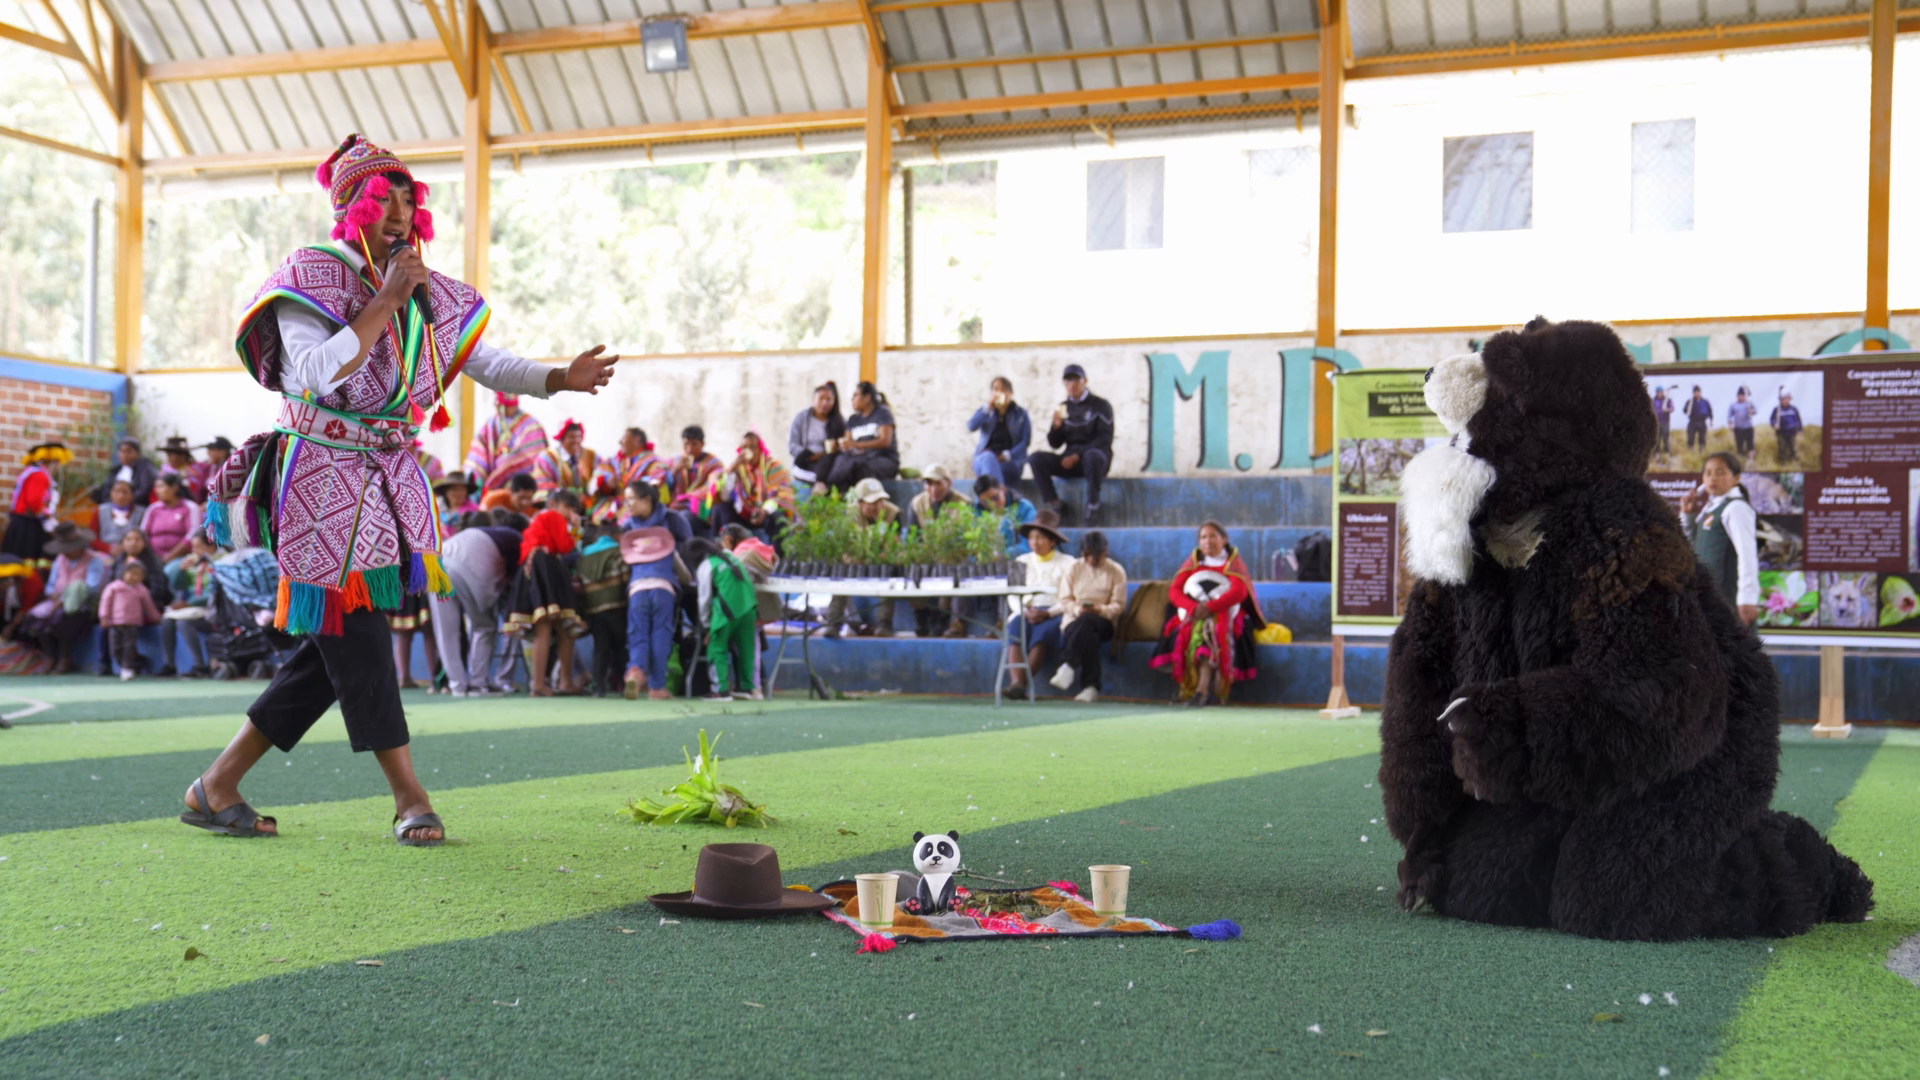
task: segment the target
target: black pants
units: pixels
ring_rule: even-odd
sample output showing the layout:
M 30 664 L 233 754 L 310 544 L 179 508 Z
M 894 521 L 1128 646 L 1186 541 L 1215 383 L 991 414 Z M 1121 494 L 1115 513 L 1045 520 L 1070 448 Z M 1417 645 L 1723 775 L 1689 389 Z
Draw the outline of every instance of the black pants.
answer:
M 1799 433 L 1798 431 L 1783 432 L 1776 429 L 1776 458 L 1778 464 L 1799 463 L 1799 458 L 1795 444 Z
M 141 627 L 136 625 L 117 625 L 106 628 L 109 640 L 112 657 L 122 671 L 137 671 L 139 666 L 138 638 Z M 107 670 L 107 665 L 103 657 L 102 670 Z
M 1658 435 L 1659 452 L 1665 454 L 1670 452 L 1670 420 L 1663 420 L 1659 428 Z
M 1102 485 L 1110 470 L 1111 456 L 1110 451 L 1095 449 L 1074 452 L 1070 447 L 1068 453 L 1078 453 L 1080 460 L 1071 468 L 1062 467 L 1063 453 L 1041 452 L 1032 454 L 1028 460 L 1043 503 L 1052 504 L 1060 502 L 1054 483 L 1056 477 L 1084 477 L 1087 481 L 1087 505 L 1099 506 Z
M 1753 454 L 1755 447 L 1755 438 L 1754 429 L 1750 427 L 1736 427 L 1732 429 L 1736 453 L 1745 456 Z
M 827 482 L 840 455 L 833 453 L 814 454 L 806 451 L 793 463 L 796 474 L 794 478 L 796 488 L 807 487 L 816 482 Z M 798 470 L 803 470 L 813 475 L 814 479 L 810 481 L 797 475 Z
M 1686 444 L 1688 449 L 1694 448 L 1697 440 L 1699 447 L 1705 448 L 1707 444 L 1707 420 L 1689 421 L 1686 433 Z
M 593 675 L 597 688 L 602 692 L 623 686 L 627 655 L 627 612 L 625 608 L 595 613 L 585 618 L 593 641 Z
M 341 635 L 306 635 L 247 713 L 252 724 L 282 751 L 291 751 L 309 729 L 337 701 L 340 706 L 354 752 L 387 750 L 408 745 L 409 734 L 400 696 L 390 627 L 384 611 L 360 610 L 344 614 Z
M 1102 615 L 1088 613 L 1079 616 L 1065 629 L 1062 662 L 1076 670 L 1082 688 L 1102 689 L 1102 644 L 1113 640 L 1115 629 L 1113 623 Z
M 884 481 L 897 478 L 900 464 L 896 458 L 869 454 L 859 456 L 837 455 L 830 473 L 826 474 L 826 481 L 831 488 L 840 491 L 845 491 L 862 480 L 872 478 Z

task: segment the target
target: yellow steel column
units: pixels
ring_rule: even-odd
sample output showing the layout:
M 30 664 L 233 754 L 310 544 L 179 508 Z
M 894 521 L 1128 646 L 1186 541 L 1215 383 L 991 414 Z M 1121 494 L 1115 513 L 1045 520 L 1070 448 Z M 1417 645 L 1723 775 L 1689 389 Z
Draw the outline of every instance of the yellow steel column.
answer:
M 473 92 L 466 104 L 463 135 L 464 195 L 464 280 L 484 296 L 489 288 L 491 140 L 490 135 L 493 79 L 490 36 L 486 19 L 476 0 L 469 0 L 467 7 L 468 44 L 466 60 L 473 77 L 469 82 Z M 476 429 L 474 381 L 464 378 L 459 381 L 459 454 L 464 455 Z
M 1320 159 L 1317 288 L 1317 305 L 1314 344 L 1329 349 L 1337 344 L 1337 295 L 1336 291 L 1339 145 L 1344 116 L 1345 51 L 1341 0 L 1323 0 L 1319 56 L 1318 120 Z M 1317 457 L 1331 452 L 1333 397 L 1331 382 L 1318 376 L 1317 364 L 1313 390 L 1312 453 Z
M 863 380 L 876 380 L 878 355 L 883 345 L 886 328 L 884 309 L 887 267 L 890 256 L 889 233 L 892 137 L 884 43 L 870 30 L 866 125 L 866 189 L 864 235 L 863 301 L 860 354 L 860 375 Z
M 1897 26 L 1896 0 L 1873 0 L 1870 27 L 1871 78 L 1869 187 L 1867 203 L 1867 292 L 1864 321 L 1868 327 L 1890 329 L 1889 288 L 1890 228 L 1893 74 Z M 1868 349 L 1883 348 L 1882 342 L 1870 340 L 1865 344 Z
M 119 372 L 130 375 L 139 369 L 144 279 L 144 231 L 143 104 L 145 84 L 139 59 L 130 39 L 115 26 L 112 37 L 114 82 L 118 120 L 117 149 L 121 162 L 118 190 L 118 240 L 115 282 L 115 356 Z

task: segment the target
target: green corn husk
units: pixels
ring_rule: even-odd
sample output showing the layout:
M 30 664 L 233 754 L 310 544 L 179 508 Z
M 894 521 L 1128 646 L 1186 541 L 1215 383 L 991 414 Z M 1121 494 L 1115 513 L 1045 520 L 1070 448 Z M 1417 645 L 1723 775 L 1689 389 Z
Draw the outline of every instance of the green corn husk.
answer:
M 630 800 L 620 813 L 641 825 L 668 825 L 697 822 L 721 825 L 730 828 L 746 825 L 764 827 L 777 820 L 760 804 L 753 804 L 739 789 L 720 783 L 716 777 L 717 756 L 714 749 L 722 732 L 709 739 L 703 728 L 698 734 L 702 753 L 696 758 L 682 748 L 693 774 L 685 781 L 661 792 L 670 799 L 663 803 L 644 797 Z

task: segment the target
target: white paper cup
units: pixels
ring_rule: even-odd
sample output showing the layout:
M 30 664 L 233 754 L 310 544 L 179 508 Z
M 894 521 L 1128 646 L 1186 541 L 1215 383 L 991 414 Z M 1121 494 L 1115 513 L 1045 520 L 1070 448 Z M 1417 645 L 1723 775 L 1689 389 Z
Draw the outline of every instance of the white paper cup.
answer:
M 892 873 L 856 874 L 858 919 L 862 926 L 871 929 L 885 929 L 893 926 L 896 907 L 898 877 Z
M 1115 864 L 1103 864 L 1088 867 L 1091 876 L 1092 908 L 1096 914 L 1104 916 L 1119 916 L 1125 914 L 1131 866 Z

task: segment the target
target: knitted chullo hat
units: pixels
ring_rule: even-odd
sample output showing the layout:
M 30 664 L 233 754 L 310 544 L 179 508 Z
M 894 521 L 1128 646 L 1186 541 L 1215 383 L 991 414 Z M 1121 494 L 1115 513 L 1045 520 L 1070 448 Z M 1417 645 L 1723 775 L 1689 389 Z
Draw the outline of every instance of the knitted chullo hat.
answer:
M 335 222 L 331 235 L 336 240 L 347 239 L 363 227 L 377 223 L 384 217 L 385 211 L 378 201 L 389 193 L 391 186 L 390 174 L 403 177 L 412 185 L 416 209 L 413 225 L 416 238 L 423 243 L 434 238 L 432 213 L 424 207 L 429 191 L 428 185 L 415 180 L 405 165 L 389 151 L 372 145 L 363 135 L 356 133 L 347 137 L 333 154 L 316 169 L 316 180 L 329 193 Z

